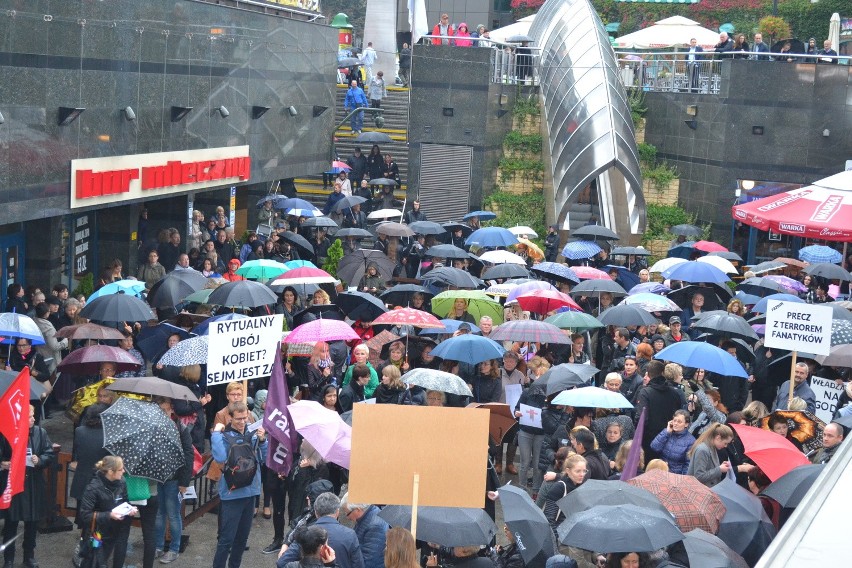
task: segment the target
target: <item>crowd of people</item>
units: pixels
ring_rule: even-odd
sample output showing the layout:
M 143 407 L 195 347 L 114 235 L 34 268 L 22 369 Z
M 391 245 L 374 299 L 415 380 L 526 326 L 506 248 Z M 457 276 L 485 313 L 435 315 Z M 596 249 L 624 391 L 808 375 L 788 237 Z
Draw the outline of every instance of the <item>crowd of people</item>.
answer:
M 744 488 L 759 496 L 777 529 L 791 513 L 761 493 L 769 484 L 766 474 L 748 457 L 734 425 L 751 425 L 773 431 L 809 453 L 813 463 L 829 463 L 849 431 L 839 423 L 823 424 L 820 448 L 806 450 L 783 410 L 814 414 L 816 398 L 808 384 L 814 375 L 835 379 L 843 389 L 836 406 L 839 417 L 852 412 L 849 367 L 820 366 L 813 358 L 800 359 L 793 369 L 792 399 L 786 352 L 700 325 L 709 305 L 742 320 L 760 298 L 732 295 L 729 289 L 704 282 L 661 281 L 641 250 L 620 256 L 606 240 L 596 240 L 601 251 L 558 264 L 560 236 L 554 225 L 542 239 L 543 250 L 523 233 L 514 245 L 481 247 L 467 239 L 493 214 L 475 211 L 436 234 L 415 234 L 392 251 L 380 226 L 368 226 L 355 205 L 342 215 L 344 226 L 351 215 L 378 233 L 370 249 L 361 249 L 367 238 L 347 239 L 346 252 L 361 255 L 369 265 L 347 293 L 334 285 L 287 286 L 279 290 L 277 303 L 244 310 L 246 316 L 282 313 L 289 331 L 318 316 L 347 320 L 359 336 L 359 340 L 316 342 L 307 353 L 295 354 L 282 347 L 286 386 L 294 400 L 312 400 L 340 415 L 373 398 L 377 404 L 466 407 L 469 403 L 510 403 L 517 418 L 522 405 L 540 410 L 541 423 L 517 425 L 501 440 L 491 440 L 489 463 L 482 466 L 489 494 L 482 496 L 485 509 L 494 519 L 501 481 L 513 480 L 541 507 L 557 539 L 557 526 L 572 512 L 561 510 L 558 501 L 590 480 L 619 479 L 625 471 L 632 445 L 641 444 L 638 472 L 662 469 L 713 487 L 730 474 Z M 270 377 L 207 388 L 204 365 L 171 366 L 158 363 L 165 352 L 187 338 L 203 317 L 217 314 L 217 307 L 188 301 L 157 310 L 158 319 L 173 326 L 154 353 L 139 344 L 139 334 L 156 322 L 101 322 L 124 336 L 111 342 L 139 362 L 136 369 L 118 372 L 114 363 L 103 362 L 97 375 L 66 377 L 55 368 L 68 353 L 89 343 L 56 336 L 65 327 L 85 323 L 78 313 L 88 299 L 71 297 L 67 286 L 55 285 L 50 292 L 10 285 L 5 310 L 34 317 L 45 344 L 18 337 L 6 366 L 13 371 L 29 367 L 32 378 L 55 392 L 47 399 L 55 405 L 72 397 L 64 382 L 79 387 L 115 377 L 154 375 L 190 389 L 198 400 L 190 402 L 159 397 L 153 400 L 174 422 L 184 457 L 170 479 L 144 483 L 145 503 L 116 512 L 116 504 L 131 500 L 122 459 L 102 449 L 103 413 L 116 401 L 117 393 L 101 387 L 95 403 L 75 413 L 74 475 L 69 492 L 77 501 L 82 543 L 97 534 L 100 564 L 124 565 L 131 518 L 140 517 L 144 542 L 144 568 L 176 561 L 180 553 L 180 497 L 191 484 L 195 453 L 213 455 L 207 476 L 217 484 L 219 532 L 213 567 L 240 566 L 254 516 L 271 519 L 270 542 L 261 552 L 279 555 L 278 568 L 327 565 L 350 566 L 524 566 L 517 544 L 491 548 L 494 542 L 455 547 L 416 541 L 404 528 L 392 528 L 380 515 L 380 504 L 351 503 L 346 492 L 348 472 L 303 441 L 291 472 L 281 476 L 265 466 L 267 432 L 249 426 L 263 418 Z M 259 204 L 257 221 L 273 226 L 268 235 L 248 231 L 245 243 L 237 242 L 221 207 L 205 222 L 203 213 L 195 211 L 186 247 L 176 229 L 161 230 L 155 246 L 145 239 L 147 212 L 140 215 L 140 297 L 173 271 L 198 270 L 213 285 L 246 279 L 237 272 L 245 261 L 267 259 L 282 262 L 298 259 L 321 267 L 335 232 L 304 225 L 308 216 L 289 214 L 271 199 Z M 464 336 L 498 337 L 503 322 L 539 321 L 582 312 L 604 320 L 611 307 L 627 303 L 635 286 L 677 299 L 678 309 L 649 309 L 653 322 L 633 325 L 560 325 L 560 341 L 492 340 L 503 354 L 486 358 L 440 359 L 432 351 Z M 4 542 L 24 523 L 24 566 L 35 568 L 35 523 L 44 516 L 42 471 L 55 459 L 47 433 L 37 422 L 51 405 L 36 401 L 30 413 L 31 454 L 26 487 L 4 514 Z M 434 314 L 446 328 L 435 335 L 402 325 L 374 325 L 371 317 L 353 319 L 334 300 L 356 290 L 377 297 L 384 311 L 407 307 Z M 595 385 L 624 397 L 631 408 L 589 408 L 553 403 L 556 393 L 541 383 L 565 366 L 588 368 L 583 382 L 571 386 Z M 688 341 L 709 341 L 740 361 L 748 380 L 656 357 L 666 347 Z M 833 301 L 827 292 L 848 291 L 848 281 L 814 277 L 788 264 L 773 271 L 801 277 L 802 300 L 813 304 Z M 458 376 L 469 389 L 469 396 L 421 388 L 405 382 L 405 374 L 415 369 L 439 370 Z M 606 566 L 655 566 L 665 558 L 671 567 L 685 560 L 673 549 L 648 557 L 643 553 L 600 555 Z M 433 308 L 435 294 L 482 287 L 494 309 L 483 314 L 473 300 L 458 296 L 447 310 Z M 509 294 L 514 287 L 532 284 L 560 301 L 554 306 L 527 309 Z M 350 181 L 366 183 L 371 161 L 357 149 L 351 159 L 351 178 L 344 171 L 335 183 L 335 196 Z M 503 266 L 479 259 L 492 252 L 514 256 L 524 277 L 489 277 L 489 271 Z M 564 548 L 557 565 L 601 565 L 595 552 Z M 572 275 L 572 266 L 579 272 L 597 267 L 616 289 L 574 288 L 597 281 Z M 399 216 L 415 228 L 428 221 L 416 200 Z M 100 286 L 127 279 L 117 259 L 100 275 Z M 230 464 L 236 447 L 252 465 L 240 475 Z M 290 235 L 299 232 L 314 246 L 300 249 Z M 16 545 L 5 548 L 5 568 L 13 566 Z M 0 469 L 9 469 L 9 444 L 5 444 Z M 520 387 L 520 399 L 509 398 L 510 386 Z M 167 547 L 164 528 L 168 522 L 173 539 Z M 641 439 L 633 436 L 641 420 L 645 424 Z M 374 146 L 373 161 L 388 163 Z M 756 275 L 740 268 L 746 283 Z M 330 197 L 327 214 L 337 212 Z M 469 276 L 470 286 L 454 278 Z

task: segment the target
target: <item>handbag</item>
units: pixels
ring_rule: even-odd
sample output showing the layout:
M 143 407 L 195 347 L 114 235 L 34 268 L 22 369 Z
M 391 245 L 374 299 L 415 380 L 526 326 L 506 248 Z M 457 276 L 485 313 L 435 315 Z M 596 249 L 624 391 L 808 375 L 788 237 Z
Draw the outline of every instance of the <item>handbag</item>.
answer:
M 100 554 L 102 539 L 99 532 L 95 531 L 97 514 L 94 512 L 89 532 L 80 537 L 74 551 L 72 562 L 74 568 L 98 568 L 100 565 Z
M 147 501 L 151 496 L 149 483 L 146 478 L 132 476 L 125 474 L 125 479 L 128 496 L 128 501 L 132 503 L 137 502 Z

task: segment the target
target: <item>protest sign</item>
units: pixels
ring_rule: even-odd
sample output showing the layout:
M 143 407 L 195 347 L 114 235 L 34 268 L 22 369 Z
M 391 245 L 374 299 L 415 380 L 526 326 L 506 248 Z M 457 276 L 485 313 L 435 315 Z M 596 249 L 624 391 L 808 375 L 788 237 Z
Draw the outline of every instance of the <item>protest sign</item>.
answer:
M 524 404 L 519 404 L 521 416 L 519 420 L 521 425 L 529 426 L 538 428 L 542 428 L 542 409 Z
M 482 508 L 486 497 L 486 468 L 488 463 L 489 413 L 465 408 L 424 407 L 383 404 L 374 405 L 359 404 L 353 406 L 349 492 L 351 503 L 378 503 L 411 506 L 414 502 L 414 477 L 419 474 L 418 505 L 426 506 Z
M 271 375 L 276 352 L 282 336 L 283 322 L 283 315 L 269 315 L 240 319 L 215 321 L 210 324 L 207 367 L 207 385 L 209 386 L 235 381 L 242 381 Z
M 832 309 L 825 306 L 769 300 L 767 304 L 765 336 L 764 343 L 767 347 L 796 351 L 801 351 L 821 355 L 829 355 L 832 326 Z
M 505 396 L 506 402 L 510 410 L 513 412 L 517 405 L 519 399 L 523 391 L 522 385 L 518 384 L 509 384 L 504 387 L 505 391 Z
M 816 402 L 816 416 L 822 420 L 827 424 L 831 421 L 837 406 L 838 398 L 842 392 L 842 388 L 835 381 L 821 377 L 813 376 L 811 379 L 811 388 L 815 394 Z

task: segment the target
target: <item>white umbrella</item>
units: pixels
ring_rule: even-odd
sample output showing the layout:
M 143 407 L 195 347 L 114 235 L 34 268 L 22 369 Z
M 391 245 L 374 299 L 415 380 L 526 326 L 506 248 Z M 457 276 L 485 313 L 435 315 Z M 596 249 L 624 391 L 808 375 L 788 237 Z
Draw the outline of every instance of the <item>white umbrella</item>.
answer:
M 533 14 L 501 28 L 496 29 L 489 32 L 490 39 L 501 42 L 506 42 L 506 39 L 514 35 L 529 35 L 529 30 L 537 14 Z
M 704 256 L 697 259 L 697 261 L 712 265 L 724 272 L 728 274 L 738 274 L 738 271 L 734 265 L 728 260 L 724 258 L 716 256 Z
M 833 13 L 830 19 L 828 38 L 831 42 L 831 47 L 839 53 L 840 45 L 840 32 L 841 22 L 839 13 Z
M 685 47 L 689 45 L 691 39 L 695 38 L 698 44 L 706 49 L 714 47 L 718 41 L 719 33 L 703 27 L 697 22 L 681 16 L 673 16 L 659 21 L 651 26 L 623 36 L 616 39 L 614 47 L 624 49 L 655 49 L 675 47 Z
M 400 211 L 395 209 L 381 209 L 370 213 L 367 218 L 371 220 L 380 219 L 387 219 L 397 217 L 402 217 L 403 213 Z
M 508 229 L 511 233 L 519 237 L 524 236 L 528 238 L 538 238 L 539 235 L 531 227 L 525 226 L 516 226 Z
M 671 257 L 660 260 L 650 267 L 649 272 L 662 272 L 674 266 L 688 261 L 684 260 L 686 259 Z
M 483 262 L 491 264 L 504 264 L 508 263 L 511 264 L 526 265 L 526 261 L 524 259 L 517 255 L 508 251 L 502 250 L 495 250 L 483 253 L 479 258 Z

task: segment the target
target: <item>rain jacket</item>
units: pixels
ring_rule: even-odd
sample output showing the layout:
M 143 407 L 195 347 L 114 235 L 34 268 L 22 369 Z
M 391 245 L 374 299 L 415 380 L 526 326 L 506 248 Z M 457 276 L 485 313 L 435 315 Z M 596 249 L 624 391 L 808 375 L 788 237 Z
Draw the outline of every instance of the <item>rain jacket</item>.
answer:
M 661 458 L 668 464 L 670 472 L 682 475 L 687 473 L 689 465 L 689 460 L 687 453 L 695 441 L 694 436 L 686 429 L 679 433 L 673 432 L 669 433 L 668 429 L 663 429 L 654 439 L 651 443 L 651 448 L 660 454 Z
M 253 482 L 248 486 L 229 490 L 223 474 L 219 480 L 219 495 L 222 500 L 230 500 L 248 497 L 259 496 L 261 492 L 260 471 L 260 464 L 265 463 L 265 457 L 267 453 L 268 441 L 258 442 L 256 431 L 251 436 L 252 443 L 255 447 L 258 464 Z M 236 438 L 240 434 L 229 425 L 224 431 L 213 431 L 211 435 L 211 446 L 213 458 L 221 466 L 227 462 L 229 445 L 225 438 Z
M 384 553 L 386 541 L 386 534 L 390 527 L 382 518 L 378 516 L 379 508 L 372 504 L 356 522 L 354 529 L 361 547 L 361 551 L 365 565 L 371 568 L 384 568 Z
M 236 274 L 236 270 L 240 269 L 241 263 L 238 259 L 231 259 L 228 263 L 228 269 L 222 276 L 224 279 L 232 282 L 246 280 L 243 276 Z

